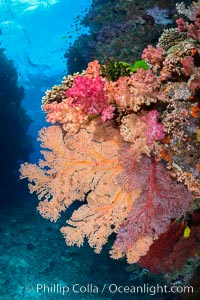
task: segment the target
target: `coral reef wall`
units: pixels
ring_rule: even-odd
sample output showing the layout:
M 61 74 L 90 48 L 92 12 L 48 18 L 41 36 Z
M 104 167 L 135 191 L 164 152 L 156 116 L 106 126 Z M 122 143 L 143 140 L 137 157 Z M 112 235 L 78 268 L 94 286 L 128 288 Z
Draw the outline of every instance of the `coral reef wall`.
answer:
M 51 90 L 47 90 L 42 100 L 42 108 L 46 114 L 47 121 L 55 125 L 42 128 L 39 133 L 43 157 L 37 164 L 24 163 L 21 167 L 21 179 L 25 178 L 29 180 L 30 193 L 36 192 L 40 201 L 37 209 L 43 217 L 55 222 L 59 219 L 62 213 L 77 200 L 81 201 L 80 207 L 73 212 L 65 227 L 60 228 L 68 246 L 83 245 L 85 238 L 96 253 L 100 253 L 104 245 L 115 235 L 116 239 L 110 251 L 111 257 L 117 259 L 126 256 L 128 264 L 138 263 L 152 272 L 173 272 L 174 268 L 180 270 L 184 265 L 188 257 L 198 257 L 199 249 L 198 239 L 200 183 L 199 154 L 199 96 L 200 48 L 199 44 L 200 4 L 196 3 L 197 7 L 191 6 L 192 18 L 188 22 L 182 18 L 176 20 L 178 27 L 166 30 L 162 34 L 156 47 L 149 45 L 144 49 L 140 60 L 131 65 L 126 62 L 112 62 L 102 65 L 96 60 L 89 63 L 87 69 L 64 78 L 61 85 L 55 85 Z M 187 11 L 178 4 L 177 9 L 186 17 Z M 179 257 L 180 249 L 186 250 Z M 153 263 L 157 258 L 161 258 L 157 263 Z
M 156 47 L 150 44 L 141 52 L 141 59 L 134 62 L 116 61 L 111 57 L 104 65 L 95 60 L 90 62 L 85 70 L 64 77 L 60 85 L 54 85 L 51 90 L 47 90 L 42 99 L 42 108 L 46 115 L 46 120 L 53 125 L 40 129 L 38 140 L 41 144 L 43 158 L 36 164 L 26 162 L 20 166 L 21 179 L 28 179 L 30 192 L 37 194 L 39 202 L 37 209 L 43 217 L 55 223 L 68 209 L 66 225 L 60 229 L 68 246 L 83 246 L 86 240 L 96 253 L 100 253 L 104 247 L 109 250 L 110 257 L 114 259 L 126 258 L 127 262 L 135 268 L 135 263 L 153 273 L 158 274 L 162 273 L 169 286 L 190 284 L 198 272 L 200 259 L 200 155 L 200 130 L 199 125 L 200 105 L 200 0 L 187 7 L 182 3 L 175 5 L 179 16 L 173 28 L 166 28 L 158 39 Z M 173 20 L 169 18 L 169 10 L 156 6 L 147 10 L 148 14 L 154 16 L 155 24 L 166 25 L 172 24 Z M 108 2 L 98 2 L 100 7 Z
M 168 2 L 158 0 L 156 1 L 114 0 L 93 0 L 91 7 L 81 22 L 82 25 L 89 28 L 89 34 L 83 34 L 79 36 L 66 52 L 65 56 L 67 59 L 68 73 L 72 74 L 78 71 L 85 69 L 90 61 L 96 59 L 101 63 L 105 63 L 109 58 L 115 61 L 126 61 L 131 63 L 140 58 L 142 51 L 148 44 L 155 45 L 163 29 L 169 28 L 175 26 L 175 15 L 176 17 L 175 1 L 171 0 L 167 1 Z M 187 5 L 192 4 L 189 0 L 183 2 Z

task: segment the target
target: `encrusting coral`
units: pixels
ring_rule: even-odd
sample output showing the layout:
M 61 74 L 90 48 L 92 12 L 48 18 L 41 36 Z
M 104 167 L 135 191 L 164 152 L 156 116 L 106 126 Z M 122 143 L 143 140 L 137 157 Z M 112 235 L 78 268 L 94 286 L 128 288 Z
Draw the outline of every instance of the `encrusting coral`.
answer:
M 198 82 L 200 66 L 200 49 L 199 39 L 194 40 L 195 36 L 189 38 L 185 33 L 177 42 L 173 41 L 170 47 L 156 47 L 148 46 L 143 52 L 142 57 L 149 64 L 149 69 L 139 68 L 133 73 L 111 80 L 110 73 L 96 61 L 90 63 L 87 70 L 64 79 L 63 83 L 47 92 L 43 100 L 43 108 L 49 121 L 55 125 L 40 130 L 39 137 L 44 158 L 39 161 L 39 165 L 25 163 L 21 167 L 21 178 L 28 178 L 30 191 L 38 193 L 39 203 L 38 210 L 43 217 L 55 221 L 59 218 L 61 213 L 76 200 L 82 201 L 78 209 L 74 211 L 66 226 L 61 229 L 68 245 L 83 245 L 85 237 L 98 254 L 113 233 L 116 238 L 110 253 L 112 258 L 119 258 L 126 255 L 129 263 L 141 261 L 144 268 L 149 249 L 155 250 L 154 245 L 169 229 L 172 223 L 182 224 L 182 233 L 186 225 L 187 212 L 193 213 L 194 206 L 197 210 L 200 193 L 199 125 L 200 107 L 199 97 L 200 89 Z M 194 25 L 186 24 L 184 28 L 190 32 L 198 24 L 199 10 L 197 6 L 194 13 Z M 168 270 L 166 265 L 161 265 L 160 271 Z M 180 268 L 186 260 L 185 253 Z M 159 272 L 159 265 L 155 268 L 150 268 Z M 189 251 L 188 256 L 192 255 Z

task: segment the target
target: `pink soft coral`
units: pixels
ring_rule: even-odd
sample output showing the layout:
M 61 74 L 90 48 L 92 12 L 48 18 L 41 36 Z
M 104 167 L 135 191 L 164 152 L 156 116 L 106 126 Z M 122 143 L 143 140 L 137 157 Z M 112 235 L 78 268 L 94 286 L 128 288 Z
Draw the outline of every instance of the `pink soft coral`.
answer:
M 150 45 L 148 45 L 147 48 L 144 49 L 142 55 L 142 59 L 146 60 L 146 61 L 152 65 L 153 69 L 153 70 L 157 71 L 161 66 L 161 64 L 164 59 L 164 55 L 163 48 L 159 47 L 156 47 L 156 48 Z
M 145 132 L 147 140 L 147 145 L 150 146 L 154 143 L 155 140 L 160 140 L 164 138 L 164 130 L 163 132 L 164 127 L 163 124 L 162 124 L 158 122 L 158 118 L 160 114 L 157 110 L 153 110 L 149 112 L 146 115 L 141 117 L 142 121 L 146 122 L 147 126 L 147 128 Z
M 93 61 L 88 63 L 88 68 L 86 70 L 86 74 L 92 77 L 96 77 L 100 76 L 101 72 L 101 66 L 97 60 L 95 60 Z
M 161 80 L 153 74 L 152 70 L 145 70 L 141 68 L 134 74 L 128 77 L 128 76 L 124 77 L 120 77 L 116 82 L 110 82 L 105 85 L 105 89 L 107 92 L 110 103 L 115 102 L 117 105 L 117 109 L 124 111 L 132 111 L 136 112 L 140 110 L 142 106 L 147 105 L 147 106 L 158 101 L 162 101 L 163 102 L 168 100 L 166 93 L 161 91 L 160 88 Z
M 98 76 L 94 78 L 86 75 L 84 76 L 77 76 L 74 81 L 72 88 L 68 89 L 66 93 L 67 97 L 71 97 L 73 99 L 72 104 L 73 107 L 81 107 L 87 115 L 97 115 L 101 114 L 103 121 L 113 118 L 114 107 L 108 104 L 106 96 L 104 91 L 105 81 L 102 77 Z
M 186 22 L 181 18 L 180 18 L 175 22 L 177 22 L 179 31 L 186 32 L 188 36 L 193 38 L 193 39 L 198 41 L 199 43 L 200 41 L 200 8 L 198 7 L 194 13 L 194 17 L 195 17 L 194 23 L 188 24 L 188 22 Z
M 194 63 L 194 58 L 191 56 L 189 56 L 181 60 L 182 66 L 183 64 L 183 69 L 186 76 L 190 76 L 188 83 L 189 89 L 193 92 L 196 90 L 200 89 L 200 67 L 196 67 Z
M 195 67 L 194 62 L 194 58 L 191 56 L 187 56 L 187 57 L 181 60 L 181 64 L 183 65 L 184 73 L 186 76 L 190 76 L 192 74 Z

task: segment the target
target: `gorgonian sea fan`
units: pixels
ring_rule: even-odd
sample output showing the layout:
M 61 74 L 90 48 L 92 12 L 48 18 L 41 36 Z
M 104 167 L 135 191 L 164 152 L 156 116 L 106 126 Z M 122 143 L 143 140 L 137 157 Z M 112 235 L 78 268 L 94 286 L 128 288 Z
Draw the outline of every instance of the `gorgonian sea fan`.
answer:
M 42 129 L 39 134 L 44 158 L 40 160 L 38 165 L 25 163 L 21 167 L 21 178 L 27 178 L 29 181 L 29 188 L 31 193 L 36 192 L 40 201 L 38 206 L 38 210 L 43 217 L 55 222 L 60 217 L 60 213 L 63 211 L 76 200 L 84 200 L 86 194 L 90 191 L 87 197 L 87 203 L 80 206 L 73 214 L 70 220 L 67 222 L 70 226 L 61 228 L 66 240 L 67 245 L 82 245 L 86 236 L 91 247 L 94 247 L 96 252 L 100 252 L 102 247 L 113 232 L 117 232 L 121 224 L 127 216 L 136 198 L 135 191 L 128 192 L 122 189 L 114 180 L 116 176 L 122 169 L 122 165 L 119 159 L 118 152 L 123 142 L 119 132 L 115 127 L 114 121 L 110 120 L 102 124 L 98 117 L 89 123 L 86 128 L 81 128 L 76 135 L 64 136 L 62 129 L 58 126 L 52 126 Z
M 167 272 L 171 272 L 182 269 L 188 257 L 193 257 L 197 256 L 200 250 L 200 246 L 199 242 L 200 238 L 200 211 L 196 211 L 191 214 L 189 218 L 190 226 L 190 232 L 189 237 L 185 238 L 184 233 L 187 223 L 183 219 L 182 222 L 173 221 L 170 225 L 165 233 L 161 234 L 157 240 L 151 245 L 149 251 L 145 256 L 141 257 L 138 263 L 141 267 L 146 268 L 154 273 Z
M 117 180 L 120 185 L 124 186 L 124 182 L 128 177 L 129 182 L 132 182 L 131 189 L 140 189 L 141 193 L 138 199 L 135 203 L 127 219 L 120 228 L 111 254 L 115 258 L 121 257 L 123 254 L 127 254 L 127 259 L 129 263 L 137 262 L 139 258 L 147 253 L 149 247 L 158 236 L 166 231 L 172 219 L 178 218 L 189 209 L 193 199 L 192 195 L 183 184 L 175 183 L 160 162 L 157 162 L 153 159 L 144 156 L 139 162 L 131 163 L 124 158 L 124 169 L 122 173 L 117 176 Z M 145 251 L 141 249 L 142 240 L 145 245 Z M 139 242 L 140 247 L 136 247 Z M 122 153 L 123 157 L 127 155 Z
M 148 252 L 149 247 L 157 236 L 164 232 L 172 219 L 178 217 L 188 209 L 192 200 L 191 193 L 181 184 L 174 183 L 161 163 L 156 162 L 144 155 L 138 163 L 134 152 L 129 144 L 124 143 L 112 120 L 103 123 L 98 119 L 94 119 L 86 127 L 81 129 L 76 135 L 64 136 L 62 130 L 59 126 L 51 126 L 40 131 L 39 138 L 42 144 L 44 159 L 39 161 L 39 165 L 25 163 L 21 167 L 21 178 L 28 178 L 30 191 L 37 193 L 40 201 L 38 210 L 43 217 L 55 221 L 59 218 L 61 212 L 77 199 L 84 200 L 86 192 L 90 191 L 87 197 L 87 202 L 80 206 L 72 215 L 71 219 L 67 221 L 68 226 L 60 228 L 68 245 L 82 245 L 86 237 L 90 245 L 99 253 L 111 234 L 117 232 L 117 239 L 111 254 L 113 258 L 120 258 L 125 252 L 130 263 L 136 261 Z

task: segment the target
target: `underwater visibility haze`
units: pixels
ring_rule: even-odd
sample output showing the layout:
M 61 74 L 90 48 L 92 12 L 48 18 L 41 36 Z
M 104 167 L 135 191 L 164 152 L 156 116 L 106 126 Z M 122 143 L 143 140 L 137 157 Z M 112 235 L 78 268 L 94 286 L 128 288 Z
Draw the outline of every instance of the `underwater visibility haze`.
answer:
M 1 138 L 0 157 L 1 178 L 0 183 L 0 229 L 1 233 L 0 260 L 0 300 L 43 299 L 112 299 L 197 300 L 200 296 L 200 89 L 200 1 L 88 0 L 17 1 L 1 0 L 0 5 L 0 134 Z

